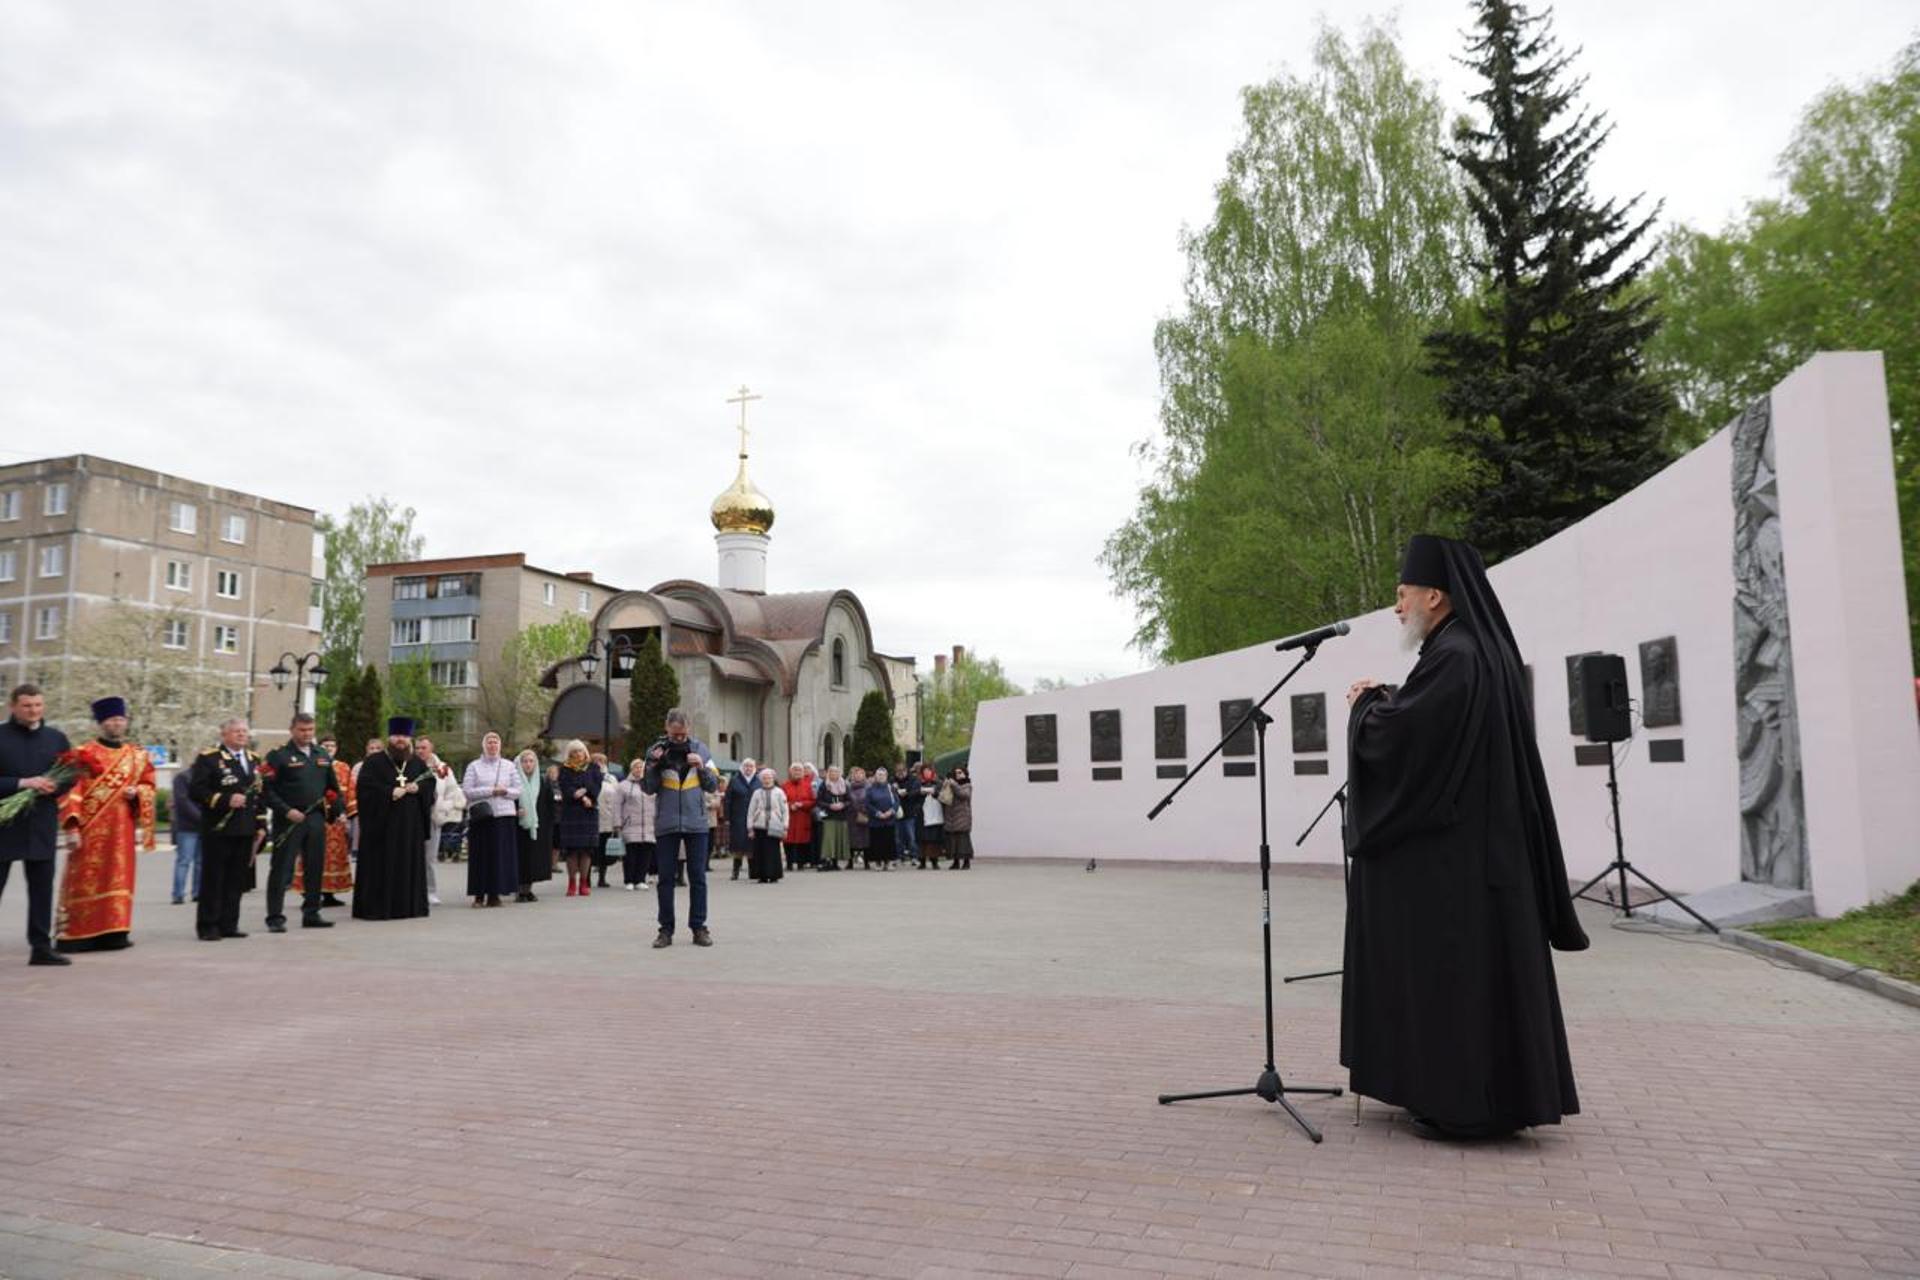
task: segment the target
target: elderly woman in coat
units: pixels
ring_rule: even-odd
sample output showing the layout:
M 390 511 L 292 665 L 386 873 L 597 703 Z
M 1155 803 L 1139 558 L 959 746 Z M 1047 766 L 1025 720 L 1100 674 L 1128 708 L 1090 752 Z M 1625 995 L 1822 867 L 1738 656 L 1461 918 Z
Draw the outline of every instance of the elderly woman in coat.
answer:
M 782 844 L 789 827 L 790 814 L 787 796 L 779 786 L 773 768 L 763 768 L 758 776 L 759 786 L 753 793 L 748 807 L 748 827 L 754 842 L 749 872 L 756 883 L 768 884 L 783 879 Z
M 946 816 L 945 826 L 950 860 L 949 869 L 970 869 L 973 856 L 971 833 L 971 805 L 973 790 L 968 770 L 964 765 L 954 768 L 942 790 Z

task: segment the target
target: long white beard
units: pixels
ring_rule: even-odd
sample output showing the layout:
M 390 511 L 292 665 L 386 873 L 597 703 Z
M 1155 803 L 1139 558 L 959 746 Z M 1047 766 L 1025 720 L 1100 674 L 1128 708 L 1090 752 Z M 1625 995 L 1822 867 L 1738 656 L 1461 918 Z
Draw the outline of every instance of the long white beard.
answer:
M 1430 629 L 1428 617 L 1422 612 L 1409 611 L 1406 620 L 1402 623 L 1400 646 L 1404 652 L 1415 652 L 1425 640 Z

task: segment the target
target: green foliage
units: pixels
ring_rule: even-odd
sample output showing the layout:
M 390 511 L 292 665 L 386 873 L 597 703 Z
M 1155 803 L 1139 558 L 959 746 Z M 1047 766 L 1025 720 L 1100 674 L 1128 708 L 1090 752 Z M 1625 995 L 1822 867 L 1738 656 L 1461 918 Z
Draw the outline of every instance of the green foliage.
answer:
M 1183 660 L 1255 642 L 1375 606 L 1391 592 L 1399 545 L 1412 531 L 1450 531 L 1439 495 L 1458 481 L 1458 466 L 1447 453 L 1436 385 L 1423 368 L 1420 338 L 1455 305 L 1468 230 L 1461 194 L 1444 153 L 1444 112 L 1434 88 L 1411 75 L 1388 29 L 1367 26 L 1354 45 L 1330 27 L 1319 33 L 1311 77 L 1283 77 L 1243 91 L 1245 136 L 1230 154 L 1210 225 L 1182 238 L 1188 261 L 1185 309 L 1155 329 L 1162 384 L 1161 441 L 1141 450 L 1156 469 L 1130 520 L 1109 538 L 1101 557 L 1118 592 L 1134 600 L 1141 619 L 1134 643 L 1168 660 Z
M 1881 971 L 1909 982 L 1920 982 L 1920 882 L 1916 882 L 1901 894 L 1827 920 L 1797 920 L 1753 927 L 1755 932 L 1813 951 Z
M 977 708 L 980 702 L 1023 694 L 1023 690 L 1008 677 L 998 659 L 980 659 L 968 650 L 961 660 L 950 665 L 946 670 L 922 681 L 922 725 L 925 741 L 924 756 L 933 759 L 970 746 Z
M 1830 88 L 1807 107 L 1780 161 L 1785 194 L 1754 202 L 1719 235 L 1681 227 L 1666 237 L 1663 260 L 1650 275 L 1652 290 L 1662 296 L 1668 320 L 1647 350 L 1651 366 L 1675 386 L 1679 403 L 1673 433 L 1676 444 L 1690 447 L 1727 423 L 1817 351 L 1879 350 L 1885 361 L 1905 555 L 1912 642 L 1920 655 L 1920 41 L 1901 51 L 1887 75 L 1860 86 Z
M 893 733 L 892 712 L 885 694 L 876 688 L 867 692 L 859 704 L 852 736 L 852 744 L 846 765 L 850 768 L 856 765 L 871 770 L 878 767 L 893 768 L 901 755 Z
M 482 664 L 477 702 L 482 732 L 489 730 L 500 733 L 506 750 L 513 751 L 532 743 L 546 721 L 558 691 L 540 686 L 541 676 L 558 661 L 583 654 L 592 634 L 588 618 L 570 613 L 554 622 L 530 624 L 508 640 L 498 660 Z
M 404 716 L 415 719 L 418 729 L 431 733 L 442 730 L 445 726 L 443 711 L 447 694 L 431 680 L 432 657 L 429 649 L 423 647 L 410 657 L 390 664 L 387 674 L 383 717 Z
M 202 624 L 178 615 L 116 602 L 90 608 L 76 616 L 68 654 L 39 678 L 47 693 L 47 721 L 60 726 L 78 742 L 92 737 L 96 729 L 88 707 L 93 699 L 110 694 L 124 697 L 130 706 L 130 738 L 144 744 L 171 743 L 180 759 L 191 759 L 198 750 L 217 741 L 220 720 L 249 713 L 247 691 L 242 678 L 205 669 L 190 649 L 169 649 L 164 643 L 164 625 L 180 617 L 192 628 Z
M 365 570 L 367 565 L 419 559 L 425 540 L 412 529 L 416 513 L 412 507 L 397 508 L 391 499 L 383 496 L 352 504 L 343 518 L 323 513 L 315 523 L 324 540 L 325 577 L 322 589 L 322 655 L 328 671 L 344 674 L 360 666 L 365 610 Z M 341 686 L 331 680 L 318 691 L 316 704 L 321 721 L 333 718 Z
M 336 736 L 340 754 L 350 761 L 360 760 L 368 739 L 385 737 L 382 684 L 377 670 L 371 664 L 363 668 L 349 667 L 339 687 L 334 714 L 330 727 Z
M 622 763 L 639 757 L 642 751 L 662 733 L 666 715 L 678 702 L 680 694 L 679 678 L 663 653 L 661 638 L 657 633 L 650 632 L 637 651 L 633 670 L 629 678 L 628 729 L 624 744 L 625 755 Z
M 1636 215 L 1638 200 L 1598 202 L 1588 191 L 1588 172 L 1608 133 L 1604 117 L 1576 108 L 1580 82 L 1563 80 L 1572 58 L 1559 52 L 1544 16 L 1506 0 L 1475 0 L 1479 33 L 1469 46 L 1468 63 L 1485 81 L 1473 98 L 1485 121 L 1456 125 L 1454 158 L 1466 177 L 1469 202 L 1484 250 L 1474 263 L 1479 293 L 1471 308 L 1429 338 L 1434 370 L 1447 383 L 1442 399 L 1461 446 L 1477 465 L 1455 493 L 1466 513 L 1465 535 L 1492 561 L 1518 553 L 1616 499 L 1653 474 L 1668 458 L 1663 435 L 1672 397 L 1646 367 L 1642 349 L 1660 325 L 1653 297 L 1635 286 L 1652 251 L 1637 249 L 1655 217 Z

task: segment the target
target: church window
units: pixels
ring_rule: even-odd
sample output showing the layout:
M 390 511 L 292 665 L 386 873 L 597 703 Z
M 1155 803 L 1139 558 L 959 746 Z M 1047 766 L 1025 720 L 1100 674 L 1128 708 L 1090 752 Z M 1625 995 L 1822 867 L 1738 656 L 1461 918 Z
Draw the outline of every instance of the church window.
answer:
M 845 734 L 842 739 L 843 757 L 851 766 L 852 760 L 852 751 L 853 741 L 850 734 Z
M 845 659 L 845 645 L 843 639 L 836 637 L 832 643 L 831 654 L 831 685 L 836 688 L 844 688 L 846 684 Z
M 831 768 L 837 763 L 835 735 L 830 731 L 824 736 L 822 755 L 822 769 Z
M 737 733 L 731 735 L 730 744 L 730 753 L 733 759 L 737 762 L 741 760 L 742 740 L 741 735 Z

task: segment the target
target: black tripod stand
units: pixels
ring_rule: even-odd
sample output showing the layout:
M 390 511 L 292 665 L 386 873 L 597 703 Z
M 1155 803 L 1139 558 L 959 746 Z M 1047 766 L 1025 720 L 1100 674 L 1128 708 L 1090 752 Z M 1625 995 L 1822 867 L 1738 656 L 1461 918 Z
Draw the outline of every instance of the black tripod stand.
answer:
M 1573 897 L 1607 905 L 1615 905 L 1602 898 L 1587 897 L 1589 891 L 1601 881 L 1617 873 L 1619 880 L 1618 905 L 1626 917 L 1631 918 L 1633 914 L 1627 878 L 1630 874 L 1653 890 L 1657 896 L 1655 901 L 1669 901 L 1695 919 L 1706 929 L 1716 934 L 1720 932 L 1717 926 L 1638 870 L 1625 858 L 1623 835 L 1621 827 L 1619 790 L 1612 744 L 1608 745 L 1608 779 L 1617 857 L 1612 863 L 1574 892 Z
M 1305 645 L 1300 658 L 1288 672 L 1233 725 L 1199 763 L 1148 813 L 1149 820 L 1156 818 L 1247 723 L 1256 727 L 1259 793 L 1260 860 L 1265 996 L 1265 1066 L 1253 1087 L 1158 1095 L 1161 1104 L 1198 1099 L 1254 1095 L 1281 1106 L 1317 1145 L 1323 1136 L 1287 1098 L 1288 1094 L 1312 1094 L 1338 1097 L 1344 1092 L 1340 1087 L 1286 1086 L 1275 1066 L 1271 926 L 1270 857 L 1267 796 L 1266 731 L 1273 719 L 1263 708 L 1317 652 L 1317 643 Z
M 1342 851 L 1343 893 L 1350 894 L 1351 857 L 1349 852 L 1347 808 L 1348 800 L 1348 785 L 1343 782 L 1319 813 L 1296 840 L 1296 849 L 1302 845 L 1337 802 L 1341 812 L 1340 830 Z M 1283 978 L 1283 984 L 1343 975 L 1343 968 L 1292 975 Z

